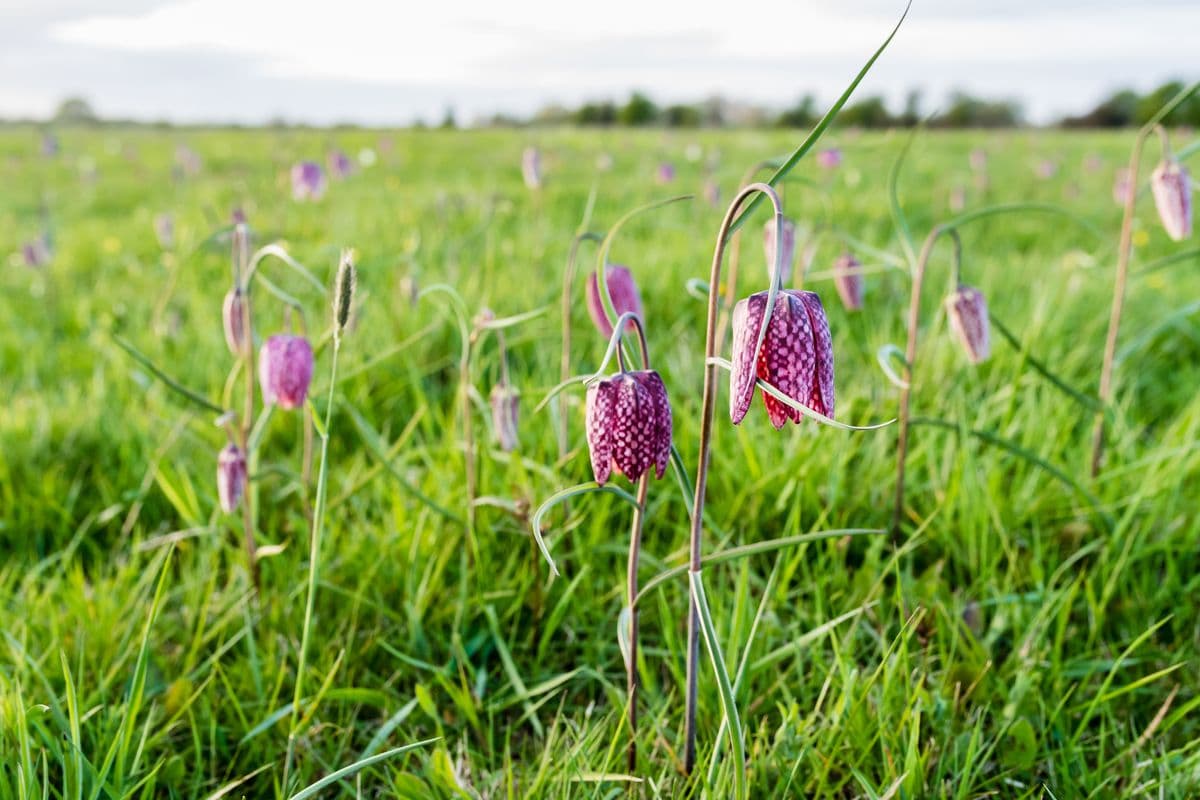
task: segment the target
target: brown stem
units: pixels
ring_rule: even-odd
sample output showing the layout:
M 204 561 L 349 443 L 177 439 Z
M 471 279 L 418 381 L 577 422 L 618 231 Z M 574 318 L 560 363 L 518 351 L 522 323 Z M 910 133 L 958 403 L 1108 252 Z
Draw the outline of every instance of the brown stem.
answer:
M 724 341 L 730 319 L 731 310 L 736 300 L 736 287 L 740 260 L 741 240 L 741 228 L 732 235 L 729 245 L 729 256 L 727 268 L 728 280 L 724 295 L 723 307 L 720 314 L 716 337 L 718 350 L 723 349 Z M 748 186 L 759 171 L 771 169 L 771 161 L 764 160 L 756 163 L 744 174 L 740 186 Z
M 728 209 L 717 236 L 710 276 L 706 323 L 704 383 L 699 452 L 692 516 L 690 522 L 690 550 L 689 569 L 693 572 L 700 572 L 704 507 L 716 390 L 717 367 L 711 361 L 718 351 L 717 321 L 722 263 L 730 227 L 744 202 L 757 192 L 767 195 L 774 207 L 776 224 L 781 224 L 783 217 L 781 202 L 774 189 L 766 183 L 752 183 L 739 190 Z M 693 771 L 696 759 L 696 716 L 699 658 L 699 620 L 697 602 L 694 590 L 689 591 L 688 642 L 686 687 L 684 768 L 688 775 Z M 731 276 L 726 294 L 734 296 L 735 285 Z M 773 285 L 778 286 L 781 278 L 780 271 L 776 269 Z M 764 317 L 763 326 L 769 322 L 769 317 Z
M 1126 194 L 1118 248 L 1118 256 L 1110 316 L 1100 377 L 1098 397 L 1103 407 L 1096 414 L 1093 431 L 1090 475 L 1093 479 L 1098 476 L 1103 455 L 1105 430 L 1104 408 L 1112 401 L 1112 372 L 1125 296 L 1128 268 L 1131 253 L 1133 221 L 1136 201 L 1138 175 L 1145 139 L 1155 130 L 1164 130 L 1158 125 L 1150 127 L 1143 127 L 1136 137 L 1129 164 L 1130 189 Z M 1163 138 L 1164 154 L 1170 150 L 1164 132 L 1160 132 Z
M 893 537 L 897 537 L 903 516 L 906 464 L 909 436 L 911 383 L 918 341 L 921 293 L 928 262 L 937 241 L 944 234 L 951 235 L 955 243 L 954 284 L 958 284 L 961 261 L 961 241 L 955 229 L 938 225 L 933 228 L 923 244 L 914 271 L 911 288 L 904 370 L 904 384 L 901 388 L 899 414 L 899 436 L 897 448 L 897 476 L 895 500 L 891 529 Z
M 637 666 L 639 633 L 638 610 L 636 603 L 638 591 L 638 571 L 649 476 L 649 468 L 639 479 L 637 490 L 637 503 L 632 520 L 627 572 L 627 605 L 630 611 L 629 628 L 629 657 L 626 665 L 627 683 L 628 720 L 630 732 L 630 740 L 628 748 L 628 769 L 631 775 L 635 772 L 637 760 L 637 733 L 638 715 L 637 710 L 638 676 Z

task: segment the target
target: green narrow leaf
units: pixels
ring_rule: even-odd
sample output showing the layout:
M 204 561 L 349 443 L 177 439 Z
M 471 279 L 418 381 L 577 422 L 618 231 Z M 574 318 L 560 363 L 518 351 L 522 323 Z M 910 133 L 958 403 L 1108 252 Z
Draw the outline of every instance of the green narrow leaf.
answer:
M 361 759 L 348 766 L 329 774 L 295 794 L 291 796 L 290 800 L 304 800 L 314 796 L 325 787 L 349 777 L 370 766 L 396 756 L 433 743 L 441 740 L 439 736 L 395 748 L 382 753 Z
M 689 575 L 692 591 L 698 611 L 702 635 L 717 677 L 724 716 L 728 724 L 728 731 L 734 761 L 733 768 L 735 779 L 735 797 L 744 800 L 748 797 L 746 779 L 746 765 L 744 737 L 732 686 L 717 637 L 704 589 L 700 571 L 691 571 Z
M 545 515 L 555 506 L 576 496 L 591 493 L 607 493 L 614 494 L 637 508 L 638 504 L 637 499 L 629 493 L 612 485 L 601 485 L 594 481 L 590 481 L 561 490 L 542 503 L 532 516 L 531 523 L 531 529 L 538 547 L 550 567 L 552 574 L 556 576 L 560 574 L 555 563 L 541 534 L 541 522 Z
M 155 364 L 121 335 L 113 333 L 112 338 L 116 344 L 136 361 L 150 371 L 152 375 L 172 390 L 189 401 L 203 408 L 221 416 L 226 410 L 213 403 L 199 393 L 187 387 L 169 375 Z

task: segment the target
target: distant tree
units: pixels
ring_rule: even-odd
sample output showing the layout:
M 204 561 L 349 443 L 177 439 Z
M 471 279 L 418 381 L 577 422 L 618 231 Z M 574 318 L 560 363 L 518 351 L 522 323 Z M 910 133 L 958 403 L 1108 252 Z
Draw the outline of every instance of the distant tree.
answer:
M 70 97 L 61 102 L 52 119 L 55 124 L 70 125 L 74 124 L 93 125 L 99 122 L 98 117 L 87 100 L 81 97 Z
M 610 101 L 584 103 L 574 114 L 576 124 L 588 126 L 611 126 L 617 121 L 618 112 L 614 103 Z
M 962 92 L 955 92 L 951 97 L 948 109 L 933 119 L 932 124 L 938 127 L 969 128 L 1013 127 L 1021 123 L 1021 113 L 1019 105 L 1013 101 L 1005 100 L 990 101 L 977 98 Z
M 448 130 L 453 130 L 457 128 L 457 124 L 453 107 L 446 107 L 443 118 L 439 126 L 441 129 Z
M 645 126 L 654 123 L 658 117 L 658 109 L 655 103 L 642 93 L 634 92 L 627 103 L 618 111 L 618 120 L 620 124 L 631 126 Z
M 815 109 L 815 101 L 812 95 L 805 95 L 795 106 L 782 112 L 776 120 L 776 127 L 797 128 L 804 128 L 811 127 L 818 119 Z
M 872 96 L 844 107 L 838 116 L 838 124 L 848 127 L 873 128 L 882 128 L 889 127 L 894 124 L 895 120 L 887 109 L 886 105 L 882 97 Z
M 1116 92 L 1103 100 L 1094 108 L 1084 114 L 1063 119 L 1061 124 L 1065 127 L 1123 127 L 1132 124 L 1135 118 L 1140 99 L 1136 92 L 1127 89 Z
M 1158 87 L 1140 99 L 1135 110 L 1134 121 L 1141 126 L 1151 119 L 1185 87 L 1181 81 L 1172 81 Z M 1200 124 L 1200 96 L 1195 93 L 1185 100 L 1163 119 L 1163 123 L 1168 126 Z
M 701 111 L 695 107 L 688 105 L 677 104 L 665 108 L 664 119 L 667 126 L 679 128 L 691 128 L 698 127 L 701 122 Z
M 906 127 L 914 127 L 921 122 L 921 116 L 922 94 L 919 89 L 911 89 L 906 96 L 904 110 L 896 121 L 900 125 Z

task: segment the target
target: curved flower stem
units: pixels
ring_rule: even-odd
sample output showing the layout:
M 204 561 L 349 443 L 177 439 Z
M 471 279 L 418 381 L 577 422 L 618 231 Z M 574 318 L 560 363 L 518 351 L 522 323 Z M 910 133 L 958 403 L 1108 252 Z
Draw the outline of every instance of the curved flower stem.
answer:
M 1109 406 L 1113 395 L 1112 372 L 1125 296 L 1129 262 L 1132 248 L 1132 231 L 1137 192 L 1132 190 L 1126 193 L 1121 230 L 1119 240 L 1112 302 L 1099 383 L 1098 396 L 1102 406 Z M 1157 122 L 1142 128 L 1136 136 L 1128 166 L 1130 186 L 1136 188 L 1144 144 L 1147 138 L 1157 130 L 1161 136 L 1165 156 L 1170 153 L 1165 131 Z M 1105 417 L 1102 410 L 1096 414 L 1093 431 L 1090 475 L 1093 479 L 1098 476 L 1103 455 L 1105 430 Z
M 571 314 L 577 263 L 578 249 L 585 240 L 600 244 L 604 238 L 598 234 L 590 232 L 582 232 L 575 236 L 571 245 L 565 270 L 561 303 L 562 329 L 562 338 L 560 368 L 560 381 L 565 382 L 571 377 Z M 557 402 L 557 408 L 559 419 L 558 441 L 559 459 L 565 458 L 567 452 L 569 431 L 564 405 L 564 400 L 560 398 Z
M 418 298 L 437 293 L 445 294 L 451 300 L 448 304 L 455 319 L 461 339 L 461 351 L 458 365 L 459 385 L 464 443 L 465 474 L 467 493 L 466 523 L 469 545 L 474 563 L 478 564 L 478 545 L 476 539 L 476 510 L 477 480 L 474 435 L 470 394 L 468 389 L 470 378 L 470 363 L 472 336 L 465 302 L 454 288 L 446 284 L 437 284 L 424 288 Z
M 243 364 L 245 395 L 239 432 L 243 453 L 248 465 L 258 462 L 250 452 L 250 433 L 254 416 L 254 385 L 255 381 L 253 329 L 252 324 L 249 249 L 249 232 L 243 223 L 235 227 L 233 238 L 233 259 L 236 281 L 240 286 L 242 293 L 242 319 L 243 345 L 241 357 Z M 261 578 L 255 538 L 257 498 L 256 483 L 248 473 L 248 483 L 242 503 L 244 540 L 250 573 L 256 596 L 261 590 Z
M 906 466 L 910 417 L 910 407 L 912 376 L 918 341 L 921 293 L 926 269 L 934 247 L 940 237 L 944 234 L 950 234 L 954 243 L 953 284 L 959 285 L 961 270 L 961 240 L 955 228 L 937 224 L 925 240 L 915 265 L 915 270 L 912 278 L 906 347 L 903 367 L 904 373 L 901 388 L 899 414 L 899 435 L 897 449 L 897 475 L 895 501 L 891 526 L 892 536 L 897 538 L 903 514 Z
M 629 646 L 628 661 L 626 665 L 628 716 L 630 734 L 627 762 L 629 773 L 634 774 L 637 762 L 637 740 L 638 652 L 639 630 L 637 601 L 638 593 L 638 575 L 642 533 L 645 515 L 649 475 L 648 469 L 637 482 L 637 504 L 632 518 L 627 573 L 626 601 L 629 609 Z
M 724 292 L 723 305 L 718 324 L 716 338 L 718 352 L 722 350 L 733 306 L 736 301 L 736 289 L 742 237 L 741 230 L 739 229 L 732 233 L 729 244 L 729 255 L 727 269 L 727 285 Z M 751 166 L 743 176 L 739 188 L 750 185 L 758 172 L 765 170 L 774 170 L 777 165 L 776 160 L 764 159 Z
M 700 443 L 690 527 L 689 568 L 692 572 L 700 572 L 702 561 L 703 516 L 716 391 L 717 368 L 710 361 L 718 352 L 717 323 L 722 262 L 732 223 L 745 202 L 754 195 L 765 194 L 774 206 L 776 224 L 780 225 L 783 219 L 782 204 L 775 190 L 767 184 L 756 182 L 743 187 L 733 199 L 718 232 L 710 275 L 706 327 L 704 384 L 701 417 Z M 691 587 L 689 601 L 685 723 L 684 769 L 689 775 L 693 771 L 696 759 L 696 714 L 699 658 L 699 611 L 695 589 Z M 773 312 L 773 302 L 781 281 L 781 271 L 776 268 L 767 307 L 765 311 L 757 347 L 761 347 L 766 328 Z M 781 237 L 777 237 L 776 261 L 779 261 Z M 731 293 L 736 288 L 731 278 L 728 289 Z

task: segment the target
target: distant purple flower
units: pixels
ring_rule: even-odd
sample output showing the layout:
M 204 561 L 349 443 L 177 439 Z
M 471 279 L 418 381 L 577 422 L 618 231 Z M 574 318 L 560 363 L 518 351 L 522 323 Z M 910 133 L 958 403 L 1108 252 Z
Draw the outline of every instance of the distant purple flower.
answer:
M 643 317 L 643 307 L 639 291 L 631 272 L 628 267 L 616 264 L 609 264 L 606 269 L 606 281 L 608 292 L 614 308 L 618 316 L 631 312 Z M 586 298 L 588 311 L 594 323 L 604 337 L 609 339 L 613 332 L 612 324 L 609 320 L 602 302 L 595 272 L 591 272 L 586 287 Z
M 1119 206 L 1125 206 L 1129 198 L 1135 191 L 1131 177 L 1131 173 L 1128 167 L 1121 167 L 1116 171 L 1112 191 L 1114 202 Z
M 324 172 L 320 165 L 312 161 L 301 161 L 293 166 L 291 170 L 291 178 L 293 198 L 298 201 L 318 200 L 324 195 L 326 188 L 326 180 Z
M 1038 162 L 1035 169 L 1035 173 L 1038 178 L 1044 180 L 1053 178 L 1058 173 L 1058 165 L 1056 161 L 1052 159 L 1043 159 Z
M 673 182 L 676 176 L 676 172 L 674 166 L 669 162 L 661 162 L 657 169 L 656 179 L 659 184 L 667 184 Z
M 597 483 L 604 484 L 614 471 L 636 482 L 653 465 L 657 477 L 661 479 L 670 460 L 672 432 L 672 413 L 665 386 L 657 372 L 650 370 L 617 373 L 588 387 L 586 403 L 586 434 L 594 476 Z
M 349 156 L 343 151 L 335 148 L 329 152 L 327 159 L 328 168 L 330 174 L 334 179 L 341 180 L 350 176 L 354 169 L 353 163 Z
M 606 172 L 611 170 L 614 162 L 611 154 L 607 152 L 602 152 L 596 156 L 596 160 L 595 163 L 597 171 Z
M 759 333 L 766 310 L 768 291 L 758 292 L 738 302 L 734 309 L 732 321 L 733 333 L 732 366 L 730 382 L 730 415 L 733 424 L 740 424 L 748 412 L 756 389 L 756 379 L 760 379 L 780 390 L 788 398 L 828 417 L 833 418 L 835 403 L 832 338 L 823 306 L 817 293 L 796 290 L 784 290 L 778 293 L 761 349 L 756 351 Z M 770 421 L 777 430 L 790 419 L 798 424 L 802 418 L 801 412 L 764 393 L 763 398 Z
M 51 253 L 43 237 L 25 242 L 22 247 L 22 258 L 25 266 L 33 268 L 38 268 L 46 266 L 49 262 L 51 258 Z
M 520 394 L 510 385 L 502 381 L 493 386 L 489 399 L 494 432 L 501 451 L 512 452 L 518 446 L 519 400 Z
M 972 170 L 976 172 L 986 172 L 988 165 L 988 155 L 987 151 L 981 148 L 974 148 L 969 155 L 969 163 Z
M 60 146 L 58 138 L 53 133 L 47 133 L 42 136 L 41 143 L 41 152 L 43 156 L 48 157 L 56 156 L 60 150 Z
M 200 173 L 202 166 L 202 161 L 200 155 L 186 145 L 179 145 L 176 149 L 176 164 L 183 174 L 189 177 L 194 177 Z
M 960 342 L 971 364 L 979 364 L 990 356 L 990 325 L 985 298 L 979 290 L 968 286 L 960 286 L 945 302 L 950 325 Z
M 234 208 L 231 213 L 231 220 L 234 225 L 241 225 L 247 223 L 247 218 L 243 209 L 239 206 Z
M 795 254 L 795 224 L 790 220 L 784 218 L 782 228 L 782 251 L 780 284 L 784 286 L 789 284 L 793 269 Z M 774 219 L 769 219 L 764 226 L 764 250 L 768 275 L 768 279 L 773 278 L 776 253 L 776 227 Z
M 1162 160 L 1151 175 L 1151 187 L 1157 209 L 1164 228 L 1172 240 L 1179 241 L 1190 237 L 1192 229 L 1192 190 L 1189 172 L 1180 162 L 1174 159 Z
M 846 309 L 850 311 L 860 311 L 863 306 L 863 291 L 862 264 L 851 253 L 845 253 L 836 259 L 833 267 L 835 287 Z
M 838 167 L 842 164 L 843 158 L 842 151 L 838 148 L 826 148 L 817 153 L 816 158 L 818 165 L 826 169 L 833 169 Z
M 229 290 L 225 297 L 222 312 L 224 333 L 227 345 L 231 353 L 235 356 L 241 356 L 245 345 L 244 327 L 245 323 L 244 315 L 245 311 L 244 295 L 239 288 L 235 287 Z
M 246 457 L 239 448 L 231 443 L 220 451 L 218 458 L 217 473 L 217 486 L 220 508 L 226 513 L 230 513 L 238 507 L 244 494 L 248 478 Z
M 313 352 L 308 341 L 304 337 L 288 335 L 276 335 L 268 338 L 261 347 L 259 357 L 259 375 L 264 404 L 276 404 L 283 409 L 293 409 L 301 406 L 305 401 L 312 376 L 314 364 Z
M 961 186 L 954 186 L 951 190 L 948 199 L 948 206 L 950 211 L 956 213 L 960 212 L 965 208 L 966 202 L 966 190 Z
M 542 184 L 541 159 L 540 151 L 535 147 L 530 146 L 525 148 L 522 154 L 522 174 L 524 182 L 527 188 L 534 190 L 541 188 Z
M 720 203 L 720 187 L 714 179 L 710 178 L 705 181 L 703 188 L 703 195 L 707 203 L 714 208 L 719 207 Z
M 171 249 L 174 244 L 174 221 L 173 216 L 169 213 L 160 213 L 154 217 L 154 228 L 156 236 L 161 247 L 165 250 Z
M 1105 163 L 1102 157 L 1094 153 L 1090 153 L 1083 159 L 1083 169 L 1086 174 L 1093 174 L 1098 172 L 1103 168 Z

